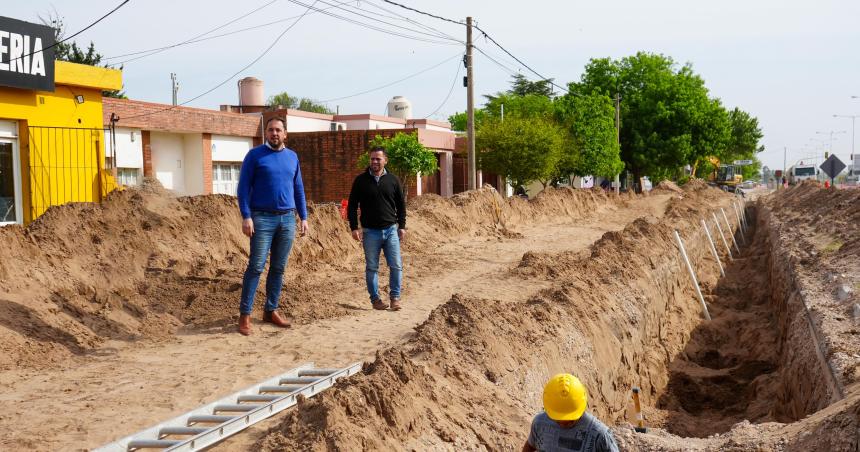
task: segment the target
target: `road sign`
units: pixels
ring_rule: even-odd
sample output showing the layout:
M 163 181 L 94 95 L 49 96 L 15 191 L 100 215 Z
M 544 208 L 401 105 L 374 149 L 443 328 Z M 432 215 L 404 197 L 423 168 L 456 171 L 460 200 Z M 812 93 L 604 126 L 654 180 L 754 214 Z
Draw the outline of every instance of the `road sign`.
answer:
M 748 165 L 752 165 L 753 164 L 753 160 L 736 160 L 732 163 L 735 165 L 742 166 Z
M 841 171 L 845 169 L 846 165 L 834 155 L 829 156 L 820 167 L 831 179 L 835 178 Z

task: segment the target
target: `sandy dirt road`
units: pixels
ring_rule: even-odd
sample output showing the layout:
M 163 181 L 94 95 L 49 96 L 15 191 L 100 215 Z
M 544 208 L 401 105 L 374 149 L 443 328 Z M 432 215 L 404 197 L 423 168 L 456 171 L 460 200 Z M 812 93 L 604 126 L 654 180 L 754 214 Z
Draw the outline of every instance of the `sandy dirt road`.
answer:
M 0 374 L 0 384 L 5 389 L 0 396 L 0 450 L 79 450 L 98 446 L 184 412 L 308 361 L 323 367 L 336 367 L 374 358 L 376 351 L 407 339 L 432 310 L 457 293 L 514 301 L 541 288 L 542 281 L 530 281 L 525 288 L 523 280 L 506 278 L 526 251 L 582 251 L 608 231 L 620 230 L 640 216 L 662 216 L 671 195 L 663 194 L 627 201 L 627 206 L 605 205 L 585 220 L 559 220 L 538 227 L 510 227 L 522 236 L 514 238 L 474 237 L 448 243 L 418 255 L 405 254 L 406 278 L 405 308 L 398 313 L 370 310 L 363 287 L 362 268 L 356 268 L 353 275 L 342 275 L 332 284 L 346 284 L 336 297 L 318 302 L 338 304 L 351 311 L 349 315 L 314 322 L 283 331 L 255 322 L 252 337 L 241 337 L 230 327 L 182 333 L 166 341 L 131 343 L 113 341 L 92 354 L 75 357 L 49 370 L 14 370 Z M 246 450 L 267 427 L 269 420 L 221 444 L 216 450 Z

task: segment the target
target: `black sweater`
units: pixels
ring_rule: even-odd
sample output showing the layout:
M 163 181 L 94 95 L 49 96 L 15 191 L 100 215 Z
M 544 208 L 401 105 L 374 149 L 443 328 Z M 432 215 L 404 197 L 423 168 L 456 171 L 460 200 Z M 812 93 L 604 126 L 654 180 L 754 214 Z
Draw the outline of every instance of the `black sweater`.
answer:
M 383 229 L 397 223 L 399 229 L 405 229 L 406 216 L 405 199 L 398 178 L 391 173 L 387 173 L 381 176 L 378 183 L 368 169 L 356 177 L 353 183 L 348 204 L 348 217 L 351 230 L 359 230 L 358 209 L 361 209 L 360 227 L 375 229 Z

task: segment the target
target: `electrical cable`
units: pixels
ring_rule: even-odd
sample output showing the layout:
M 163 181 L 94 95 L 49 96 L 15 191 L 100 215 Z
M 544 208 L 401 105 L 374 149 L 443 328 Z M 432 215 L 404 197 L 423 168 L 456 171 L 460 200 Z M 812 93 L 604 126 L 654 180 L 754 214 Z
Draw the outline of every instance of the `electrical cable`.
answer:
M 296 15 L 266 23 L 240 29 L 224 33 L 203 38 L 195 39 L 195 38 L 167 46 L 134 52 L 127 54 L 110 57 L 107 59 L 114 59 L 126 56 L 140 55 L 146 53 L 145 55 L 116 63 L 112 65 L 120 65 L 156 54 L 160 51 L 178 47 L 185 45 L 198 43 L 247 31 L 250 31 L 292 20 L 302 16 Z M 338 4 L 344 4 L 354 0 L 347 0 Z M 210 31 L 216 30 L 222 27 L 218 27 Z M 201 36 L 210 33 L 208 32 L 200 35 Z M 332 7 L 323 9 L 331 9 Z
M 354 97 L 383 89 L 417 76 L 436 68 L 453 59 L 463 55 L 459 53 L 427 68 L 397 80 L 378 87 L 374 88 L 350 95 L 320 101 L 320 103 L 325 103 Z
M 566 93 L 569 93 L 569 90 L 555 83 L 550 79 L 542 75 L 533 69 L 502 46 L 491 36 L 485 31 L 476 25 L 473 26 L 485 36 L 488 39 L 494 44 L 520 64 L 539 77 L 550 84 L 562 90 Z
M 429 39 L 410 35 L 390 30 L 342 16 L 317 8 L 311 8 L 323 14 L 349 22 L 370 29 L 384 33 L 409 39 L 431 43 L 446 45 L 460 45 L 456 42 L 448 42 Z M 298 0 L 287 0 L 298 5 L 307 7 L 308 5 Z
M 134 52 L 109 57 L 103 58 L 106 60 L 116 59 L 125 57 L 139 55 L 144 53 L 153 52 L 153 54 L 169 49 L 186 44 L 236 22 L 250 15 L 259 11 L 272 4 L 277 2 L 277 0 L 273 0 L 253 10 L 225 23 L 181 42 L 174 44 L 158 48 Z
M 394 2 L 390 0 L 382 0 L 385 2 L 408 10 L 431 17 L 441 20 L 453 23 L 460 25 L 465 25 L 464 23 L 429 13 L 422 11 Z
M 384 21 L 380 19 L 370 16 L 345 9 L 338 5 L 337 8 L 349 13 L 372 20 L 388 25 L 406 30 L 411 32 L 420 34 L 436 38 L 450 40 L 452 39 L 445 36 L 441 36 L 435 33 L 430 33 L 421 31 Z M 336 6 L 332 5 L 325 0 L 320 0 L 320 2 L 331 6 Z M 460 41 L 454 40 L 458 42 Z
M 568 94 L 569 90 L 553 82 L 553 81 L 537 72 L 502 46 L 491 36 L 485 31 L 476 25 L 472 25 L 494 44 L 520 64 L 539 77 L 543 81 L 545 81 Z M 384 2 L 431 17 L 441 20 L 462 25 L 466 25 L 460 22 L 440 16 L 429 13 L 389 0 L 383 0 Z
M 43 52 L 48 49 L 52 48 L 69 40 L 79 35 L 97 24 L 118 10 L 129 2 L 131 0 L 125 0 L 113 9 L 101 17 L 84 28 L 75 33 L 68 37 L 62 39 L 49 46 L 42 49 L 41 51 Z M 10 59 L 9 62 L 31 56 L 39 52 L 33 52 L 26 55 L 22 55 L 15 58 Z
M 395 15 L 403 20 L 414 24 L 425 29 L 436 32 L 447 37 L 458 41 L 464 44 L 466 43 L 461 40 L 442 31 L 424 24 L 423 24 L 408 17 L 386 8 L 371 1 L 367 0 L 362 0 L 366 3 L 378 9 Z
M 132 116 L 125 118 L 120 118 L 119 121 L 148 116 L 166 111 L 172 110 L 179 106 L 185 105 L 198 99 L 210 93 L 230 81 L 239 74 L 253 65 L 265 56 L 280 40 L 285 34 L 301 21 L 302 18 L 310 11 L 312 6 L 316 4 L 319 0 L 315 0 L 306 10 L 305 13 L 300 16 L 289 26 L 282 32 L 275 39 L 260 55 L 248 64 L 220 83 L 201 94 L 189 100 L 173 106 L 147 113 Z
M 438 112 L 449 100 L 457 81 L 459 77 L 460 69 L 460 64 L 458 61 L 457 66 L 457 71 L 455 75 L 454 79 L 447 95 L 441 104 L 432 112 L 423 118 L 426 119 Z

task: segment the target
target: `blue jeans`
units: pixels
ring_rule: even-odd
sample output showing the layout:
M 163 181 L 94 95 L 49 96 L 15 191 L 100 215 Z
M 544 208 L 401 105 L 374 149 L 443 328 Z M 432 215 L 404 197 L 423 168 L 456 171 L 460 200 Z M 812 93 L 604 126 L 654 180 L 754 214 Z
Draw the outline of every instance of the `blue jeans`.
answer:
M 250 254 L 248 266 L 244 274 L 240 306 L 240 313 L 246 315 L 252 312 L 256 290 L 268 256 L 271 250 L 271 259 L 266 281 L 266 311 L 274 311 L 278 308 L 279 298 L 283 283 L 283 276 L 294 238 L 296 226 L 295 213 L 291 211 L 285 214 L 281 214 L 257 211 L 252 211 L 252 219 L 254 226 L 254 233 L 250 239 Z
M 363 245 L 366 262 L 366 269 L 365 273 L 367 289 L 371 300 L 379 299 L 378 272 L 380 251 L 384 252 L 387 264 L 390 270 L 389 281 L 389 294 L 391 298 L 400 298 L 402 278 L 402 264 L 397 224 L 384 229 L 363 229 Z

